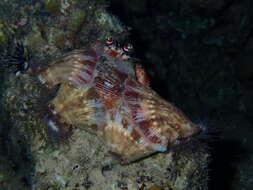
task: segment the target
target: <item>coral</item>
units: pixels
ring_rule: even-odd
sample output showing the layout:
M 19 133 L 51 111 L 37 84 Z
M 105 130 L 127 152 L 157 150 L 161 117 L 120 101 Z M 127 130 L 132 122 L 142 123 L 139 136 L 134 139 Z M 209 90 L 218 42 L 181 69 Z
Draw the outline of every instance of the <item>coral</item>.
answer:
M 6 42 L 5 41 L 6 39 L 4 34 L 3 31 L 0 30 L 0 43 Z
M 121 38 L 123 38 L 123 39 L 127 36 L 127 32 L 125 28 L 119 21 L 115 16 L 111 15 L 108 13 L 104 11 L 98 10 L 100 11 L 95 12 L 96 18 L 97 21 L 99 26 L 103 28 L 107 28 L 110 30 L 107 30 L 103 31 L 103 32 L 98 40 L 102 41 L 103 40 L 111 36 L 114 36 L 111 34 L 121 34 Z
M 47 0 L 45 3 L 45 8 L 50 12 L 55 14 L 59 14 L 61 9 L 61 0 Z
M 70 15 L 70 19 L 69 21 L 70 23 L 69 30 L 75 32 L 79 30 L 80 28 L 84 23 L 86 18 L 86 14 L 84 10 L 79 10 L 77 11 L 72 13 L 72 15 Z

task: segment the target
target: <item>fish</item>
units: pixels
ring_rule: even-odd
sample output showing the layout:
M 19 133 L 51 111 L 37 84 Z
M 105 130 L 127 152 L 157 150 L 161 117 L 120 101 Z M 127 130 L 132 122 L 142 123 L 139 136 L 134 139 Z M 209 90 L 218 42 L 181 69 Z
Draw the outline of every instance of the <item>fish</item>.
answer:
M 87 131 L 96 135 L 102 140 L 112 154 L 117 156 L 123 163 L 128 163 L 148 156 L 156 152 L 166 152 L 170 146 L 196 135 L 201 131 L 200 127 L 188 119 L 183 112 L 171 103 L 165 100 L 156 93 L 150 86 L 148 76 L 143 68 L 133 60 L 129 54 L 133 47 L 128 44 L 121 47 L 112 38 L 108 38 L 106 43 L 98 42 L 94 43 L 88 48 L 74 50 L 57 59 L 47 67 L 42 69 L 38 73 L 38 80 L 49 89 L 53 89 L 55 86 L 60 85 L 59 90 L 54 98 L 49 102 L 50 112 L 48 119 L 48 126 L 55 135 L 61 139 L 70 138 L 68 131 L 72 131 L 74 126 Z

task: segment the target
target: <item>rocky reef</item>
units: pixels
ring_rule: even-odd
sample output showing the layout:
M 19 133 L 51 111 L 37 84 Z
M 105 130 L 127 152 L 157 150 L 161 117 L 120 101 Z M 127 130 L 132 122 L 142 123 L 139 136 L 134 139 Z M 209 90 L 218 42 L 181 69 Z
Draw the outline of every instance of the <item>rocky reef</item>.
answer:
M 0 187 L 9 190 L 16 189 L 17 185 L 20 189 L 53 190 L 82 190 L 86 189 L 97 190 L 184 190 L 207 189 L 208 172 L 207 167 L 209 156 L 206 145 L 197 141 L 171 146 L 167 153 L 159 153 L 126 165 L 118 164 L 99 139 L 95 136 L 77 127 L 73 127 L 71 139 L 64 144 L 57 144 L 48 137 L 46 124 L 44 118 L 47 111 L 44 106 L 55 94 L 50 92 L 38 82 L 36 69 L 50 65 L 55 59 L 72 50 L 87 47 L 97 41 L 102 41 L 109 36 L 113 36 L 120 41 L 126 40 L 129 32 L 125 26 L 115 17 L 107 12 L 106 8 L 108 4 L 102 0 L 91 1 L 85 0 L 67 0 L 25 1 L 12 0 L 8 2 L 2 1 L 0 7 L 2 14 L 0 20 L 0 51 L 11 49 L 10 44 L 15 39 L 20 40 L 29 51 L 30 56 L 29 63 L 30 67 L 25 74 L 17 75 L 10 73 L 2 73 L 3 83 L 1 84 L 2 96 L 0 132 L 0 161 Z

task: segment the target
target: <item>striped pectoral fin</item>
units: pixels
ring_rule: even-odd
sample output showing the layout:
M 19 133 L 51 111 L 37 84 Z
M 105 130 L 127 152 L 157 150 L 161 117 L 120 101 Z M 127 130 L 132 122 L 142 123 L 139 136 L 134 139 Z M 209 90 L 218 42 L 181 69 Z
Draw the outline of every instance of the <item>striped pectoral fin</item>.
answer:
M 165 152 L 167 149 L 167 141 L 166 137 L 162 136 L 162 134 L 160 133 L 161 129 L 159 128 L 163 126 L 154 126 L 151 120 L 145 120 L 138 123 L 138 131 L 140 135 L 141 135 L 148 145 L 150 147 L 155 151 L 161 152 Z
M 83 57 L 83 59 L 78 61 L 74 61 L 73 63 L 73 67 L 70 71 L 70 73 L 68 79 L 75 87 L 80 88 L 85 87 L 91 85 L 91 83 L 93 80 L 96 74 L 95 70 L 96 68 L 96 62 L 94 61 L 89 60 L 85 60 L 85 58 L 88 59 L 88 57 Z
M 38 72 L 37 78 L 40 83 L 47 86 L 48 88 L 52 88 L 58 84 L 60 83 L 59 77 L 57 70 L 55 70 L 56 68 L 55 69 L 52 65 L 52 67 L 40 69 Z
M 50 87 L 60 83 L 67 82 L 71 83 L 74 86 L 79 88 L 84 86 L 88 84 L 93 80 L 96 68 L 96 64 L 97 60 L 96 54 L 94 52 L 84 51 L 78 50 L 80 51 L 74 51 L 62 57 L 56 61 L 50 66 L 48 68 L 44 69 L 39 72 L 38 79 L 39 79 L 41 83 L 45 84 Z
M 143 95 L 140 89 L 141 89 L 141 84 L 133 80 L 127 80 L 125 83 L 125 89 L 123 93 L 123 97 L 126 104 L 130 111 L 131 119 L 133 123 L 136 127 L 133 131 L 133 135 L 138 143 L 142 144 L 142 145 L 147 147 L 152 143 L 153 145 L 153 142 L 149 142 L 153 139 L 147 139 L 150 138 L 146 135 L 150 134 L 148 123 L 149 111 L 143 107 Z
M 163 128 L 163 132 L 171 143 L 175 142 L 180 139 L 186 139 L 190 137 L 199 133 L 200 129 L 197 125 L 192 122 L 183 112 L 169 102 L 166 102 L 160 98 L 159 102 L 156 101 L 157 106 L 154 107 L 154 111 L 155 115 L 156 118 L 160 118 L 160 120 L 165 127 Z
M 117 155 L 117 158 L 120 159 L 121 163 L 128 163 L 142 158 L 154 152 L 155 152 L 152 147 L 151 147 L 142 140 L 142 138 L 135 129 L 131 129 L 131 132 L 127 136 L 125 132 L 121 132 L 118 130 L 114 130 L 110 131 L 110 135 L 111 136 L 107 137 L 106 141 L 110 148 L 110 152 L 114 154 L 112 155 Z
M 134 114 L 139 108 L 140 110 L 141 105 L 140 105 L 143 98 L 142 90 L 142 84 L 139 83 L 133 80 L 129 79 L 128 78 L 125 82 L 125 88 L 123 92 L 123 98 L 127 105 Z
M 159 152 L 164 152 L 167 150 L 168 138 L 162 134 L 162 132 L 165 126 L 163 121 L 167 118 L 159 117 L 159 113 L 164 110 L 159 110 L 159 106 L 157 98 L 153 92 L 149 88 L 138 82 L 134 81 L 126 81 L 126 89 L 124 92 L 124 98 L 128 107 L 131 111 L 131 115 L 133 123 L 137 126 L 136 129 L 138 135 L 142 137 L 140 142 L 143 143 L 154 152 L 158 151 Z
M 101 74 L 95 78 L 94 81 L 95 89 L 100 98 L 101 98 L 107 109 L 113 109 L 113 108 L 117 102 L 121 97 L 122 89 L 122 85 L 120 80 L 121 79 L 116 76 L 106 75 Z
M 109 148 L 109 151 L 114 154 L 112 155 L 117 155 L 117 158 L 120 159 L 121 163 L 128 163 L 137 159 L 141 158 L 145 156 L 152 151 L 150 148 L 146 149 L 147 147 L 140 143 L 139 142 L 139 141 L 141 137 L 136 130 L 136 126 L 132 125 L 130 116 L 126 113 L 123 113 L 118 110 L 114 112 L 108 117 L 106 127 L 102 128 L 103 132 L 101 134 L 103 137 Z

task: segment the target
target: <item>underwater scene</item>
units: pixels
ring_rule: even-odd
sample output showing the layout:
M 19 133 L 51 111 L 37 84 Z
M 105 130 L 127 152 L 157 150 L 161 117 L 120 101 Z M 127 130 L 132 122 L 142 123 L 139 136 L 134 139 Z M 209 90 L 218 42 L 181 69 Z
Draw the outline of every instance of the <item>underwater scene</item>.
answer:
M 253 21 L 253 1 L 249 0 L 240 1 L 230 0 L 211 1 L 193 0 L 121 0 L 0 0 L 0 190 L 236 190 L 253 190 Z

